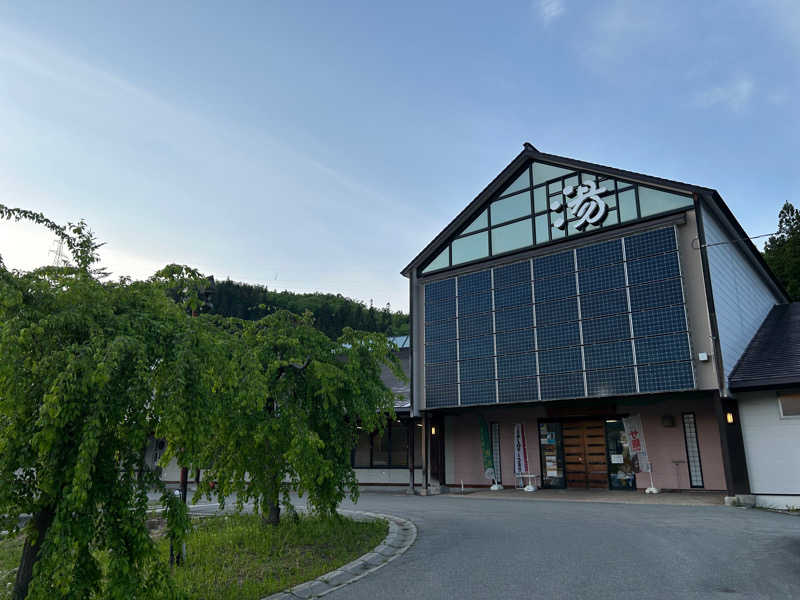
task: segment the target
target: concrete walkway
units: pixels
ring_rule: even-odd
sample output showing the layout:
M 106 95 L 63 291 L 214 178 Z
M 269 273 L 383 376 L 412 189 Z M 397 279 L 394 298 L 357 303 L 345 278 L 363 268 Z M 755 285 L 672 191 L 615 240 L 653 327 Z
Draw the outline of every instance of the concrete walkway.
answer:
M 520 489 L 508 488 L 498 491 L 481 490 L 477 491 L 466 491 L 463 495 L 458 488 L 453 488 L 448 494 L 453 497 L 462 497 L 466 499 L 485 499 L 528 500 L 532 501 L 541 500 L 558 501 L 666 505 L 686 506 L 719 505 L 724 505 L 724 494 L 711 492 L 665 492 L 657 494 L 646 494 L 642 491 L 581 490 L 571 489 L 567 490 L 557 489 L 540 489 L 534 492 L 526 492 Z

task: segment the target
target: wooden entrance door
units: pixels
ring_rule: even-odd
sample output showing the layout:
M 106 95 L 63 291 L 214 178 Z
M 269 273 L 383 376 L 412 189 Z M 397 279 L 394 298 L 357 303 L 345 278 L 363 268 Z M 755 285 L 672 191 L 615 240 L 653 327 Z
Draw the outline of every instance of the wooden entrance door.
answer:
M 608 470 L 606 456 L 605 425 L 603 420 L 583 420 L 562 423 L 566 484 L 568 488 L 599 488 L 608 489 Z

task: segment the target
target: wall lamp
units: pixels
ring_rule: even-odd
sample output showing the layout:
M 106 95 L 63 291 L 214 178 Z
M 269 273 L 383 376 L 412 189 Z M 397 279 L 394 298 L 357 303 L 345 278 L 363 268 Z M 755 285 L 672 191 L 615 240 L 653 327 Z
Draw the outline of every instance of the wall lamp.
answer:
M 734 415 L 732 412 L 728 411 L 726 414 L 726 420 L 728 424 L 733 424 L 734 422 Z

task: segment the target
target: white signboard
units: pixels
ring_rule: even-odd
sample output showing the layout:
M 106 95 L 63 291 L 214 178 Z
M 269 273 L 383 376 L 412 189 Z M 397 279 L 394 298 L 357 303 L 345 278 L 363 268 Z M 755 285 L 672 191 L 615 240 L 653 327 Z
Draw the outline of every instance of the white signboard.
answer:
M 514 470 L 515 474 L 525 473 L 529 473 L 529 468 L 525 434 L 524 425 L 517 422 L 514 426 Z
M 631 456 L 634 462 L 635 471 L 650 472 L 650 465 L 647 454 L 641 419 L 640 415 L 637 414 L 623 419 L 623 423 L 630 450 Z

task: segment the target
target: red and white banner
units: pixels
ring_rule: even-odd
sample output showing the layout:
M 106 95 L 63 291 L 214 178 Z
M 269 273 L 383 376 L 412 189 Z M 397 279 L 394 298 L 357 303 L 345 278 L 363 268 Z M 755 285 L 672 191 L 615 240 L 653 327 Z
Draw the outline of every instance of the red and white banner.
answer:
M 649 472 L 651 468 L 647 453 L 644 437 L 641 417 L 637 414 L 623 419 L 623 423 L 629 446 L 630 452 L 634 465 L 634 472 Z
M 514 470 L 515 474 L 525 473 L 529 473 L 529 464 L 528 459 L 524 425 L 517 422 L 514 426 Z

